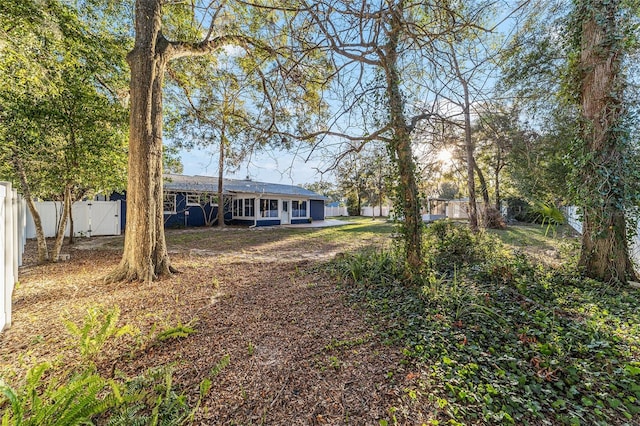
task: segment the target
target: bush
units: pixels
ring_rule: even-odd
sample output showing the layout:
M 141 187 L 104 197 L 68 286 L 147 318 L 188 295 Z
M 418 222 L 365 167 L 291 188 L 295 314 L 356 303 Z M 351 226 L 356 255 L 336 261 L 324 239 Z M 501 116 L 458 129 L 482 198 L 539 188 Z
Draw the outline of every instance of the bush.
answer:
M 448 219 L 437 221 L 426 227 L 425 234 L 425 252 L 427 265 L 439 272 L 448 271 L 485 260 L 496 251 L 498 242 L 483 233 L 474 234 L 466 225 L 459 224 Z
M 504 218 L 499 210 L 492 206 L 487 206 L 482 213 L 482 218 L 483 226 L 488 229 L 506 229 L 506 224 Z

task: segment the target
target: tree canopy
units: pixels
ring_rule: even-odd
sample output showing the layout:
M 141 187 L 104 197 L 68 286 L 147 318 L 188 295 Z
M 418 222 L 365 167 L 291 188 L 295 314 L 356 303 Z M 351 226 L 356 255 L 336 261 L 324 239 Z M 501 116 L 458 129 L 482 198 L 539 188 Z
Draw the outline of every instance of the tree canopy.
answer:
M 122 88 L 127 79 L 123 75 L 127 37 L 106 31 L 98 24 L 105 21 L 106 16 L 87 18 L 80 10 L 64 3 L 52 0 L 44 3 L 25 1 L 0 8 L 0 23 L 3 32 L 0 37 L 0 136 L 3 179 L 13 180 L 27 199 L 32 215 L 37 216 L 32 200 L 36 198 L 60 200 L 64 202 L 64 213 L 69 212 L 71 203 L 85 196 L 122 189 L 126 178 L 126 108 L 122 102 Z M 51 259 L 56 260 L 61 247 L 67 215 L 63 214 Z M 43 236 L 38 231 L 41 262 L 49 258 Z M 98 12 L 98 8 L 90 7 L 83 13 Z
M 161 193 L 163 165 L 181 170 L 163 144 L 163 124 L 180 148 L 215 145 L 219 155 L 219 174 L 258 149 L 289 149 L 302 142 L 308 155 L 325 154 L 343 187 L 360 188 L 363 176 L 346 186 L 357 162 L 375 163 L 364 158 L 367 144 L 382 143 L 385 160 L 395 165 L 393 173 L 362 172 L 378 182 L 353 192 L 375 204 L 392 185 L 396 214 L 400 217 L 406 261 L 417 274 L 421 269 L 423 196 L 442 193 L 468 195 L 471 227 L 489 226 L 487 210 L 498 211 L 504 197 L 520 197 L 535 203 L 580 205 L 586 222 L 582 267 L 593 277 L 624 280 L 634 276 L 629 261 L 612 273 L 601 266 L 609 254 L 600 254 L 597 245 L 621 246 L 615 257 L 623 257 L 638 201 L 636 96 L 637 81 L 632 78 L 637 44 L 638 3 L 631 0 L 577 0 L 572 3 L 554 0 L 540 2 L 492 1 L 413 3 L 403 0 L 349 2 L 340 0 L 273 2 L 166 3 L 159 0 L 137 0 L 135 4 L 105 1 L 21 0 L 0 5 L 0 134 L 3 177 L 19 181 L 27 198 L 48 197 L 70 202 L 86 194 L 122 188 L 127 128 L 122 119 L 129 107 L 128 190 L 131 211 L 123 261 L 112 279 L 153 279 L 172 270 L 164 242 Z M 452 155 L 451 167 L 442 168 L 437 157 L 446 150 Z M 485 219 L 476 221 L 476 205 L 485 205 L 477 214 Z

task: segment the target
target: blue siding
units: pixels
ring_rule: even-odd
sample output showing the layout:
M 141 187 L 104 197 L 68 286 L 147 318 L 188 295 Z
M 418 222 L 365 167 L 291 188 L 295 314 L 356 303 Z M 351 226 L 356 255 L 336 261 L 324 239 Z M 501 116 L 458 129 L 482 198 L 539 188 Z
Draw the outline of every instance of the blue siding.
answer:
M 310 215 L 311 219 L 316 220 L 324 220 L 324 200 L 312 200 L 314 199 L 310 200 Z
M 205 214 L 209 215 L 212 209 L 209 204 L 205 205 L 205 212 L 199 206 L 186 206 L 186 196 L 183 192 L 176 194 L 176 209 L 177 213 L 171 215 L 167 214 L 164 215 L 165 227 L 170 228 L 190 227 L 192 226 L 196 227 L 205 226 Z M 125 231 L 126 219 L 126 194 L 113 193 L 108 199 L 114 201 L 121 200 L 120 222 L 122 231 Z M 215 221 L 217 214 L 218 207 L 214 206 L 210 217 Z M 232 217 L 231 212 L 225 212 L 225 222 L 231 221 Z M 188 216 L 184 213 L 188 211 Z
M 182 193 L 176 193 L 176 213 L 170 215 L 166 214 L 164 215 L 165 227 L 171 228 L 190 227 L 199 227 L 206 226 L 206 222 L 205 215 L 214 221 L 217 216 L 217 206 L 212 207 L 209 203 L 204 206 L 204 210 L 199 206 L 187 206 L 186 201 L 186 194 Z
M 292 218 L 291 220 L 291 224 L 307 224 L 311 221 L 307 218 Z
M 257 227 L 268 226 L 276 226 L 281 224 L 281 221 L 278 219 L 259 219 L 255 221 L 251 219 L 233 219 L 232 222 L 235 225 L 242 225 L 251 226 L 256 225 Z
M 198 227 L 205 226 L 205 214 L 210 217 L 215 221 L 217 214 L 218 207 L 214 206 L 206 205 L 204 211 L 198 206 L 186 206 L 186 193 L 176 193 L 176 213 L 171 215 L 167 214 L 164 215 L 165 227 L 171 228 L 192 227 Z M 281 224 L 280 219 L 270 218 L 259 218 L 257 222 L 251 219 L 233 219 L 231 211 L 225 211 L 225 222 L 237 225 L 277 226 Z M 309 212 L 311 220 L 324 220 L 324 200 L 311 199 L 309 202 Z M 127 205 L 126 200 L 126 194 L 119 194 L 115 193 L 108 198 L 113 201 L 121 200 L 121 210 L 120 214 L 121 224 L 121 230 L 125 231 Z M 291 224 L 305 224 L 311 221 L 307 218 L 291 218 Z

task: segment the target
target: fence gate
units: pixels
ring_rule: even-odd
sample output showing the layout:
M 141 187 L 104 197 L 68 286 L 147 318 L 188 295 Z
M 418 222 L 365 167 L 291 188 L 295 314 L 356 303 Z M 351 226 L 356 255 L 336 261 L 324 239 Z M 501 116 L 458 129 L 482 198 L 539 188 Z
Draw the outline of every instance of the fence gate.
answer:
M 72 204 L 72 213 L 74 224 L 74 236 L 85 236 L 87 237 L 96 236 L 121 235 L 120 217 L 121 201 L 80 201 Z M 45 237 L 55 237 L 57 230 L 57 226 L 62 215 L 62 202 L 45 201 L 47 202 L 36 202 L 35 206 L 41 217 Z M 36 238 L 35 226 L 30 211 L 27 216 L 26 238 Z M 65 231 L 65 236 L 69 236 L 70 226 L 68 222 Z
M 94 201 L 87 203 L 90 210 L 89 218 L 90 218 L 89 228 L 91 232 L 90 236 L 121 235 L 120 217 L 120 208 L 121 201 L 117 201 Z

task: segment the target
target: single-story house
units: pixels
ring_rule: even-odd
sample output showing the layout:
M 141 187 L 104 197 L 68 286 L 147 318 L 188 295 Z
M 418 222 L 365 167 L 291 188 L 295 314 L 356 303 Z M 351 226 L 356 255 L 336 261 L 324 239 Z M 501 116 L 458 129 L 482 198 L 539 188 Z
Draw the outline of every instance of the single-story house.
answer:
M 324 220 L 324 209 L 325 197 L 299 186 L 259 182 L 251 180 L 223 179 L 223 206 L 225 214 L 225 223 L 252 226 L 272 226 L 276 225 L 308 223 L 314 220 Z M 164 215 L 166 227 L 212 226 L 216 224 L 219 205 L 218 198 L 218 178 L 209 176 L 192 176 L 173 174 L 164 174 Z M 126 219 L 126 195 L 116 194 L 111 198 L 124 200 L 121 216 L 123 230 Z

